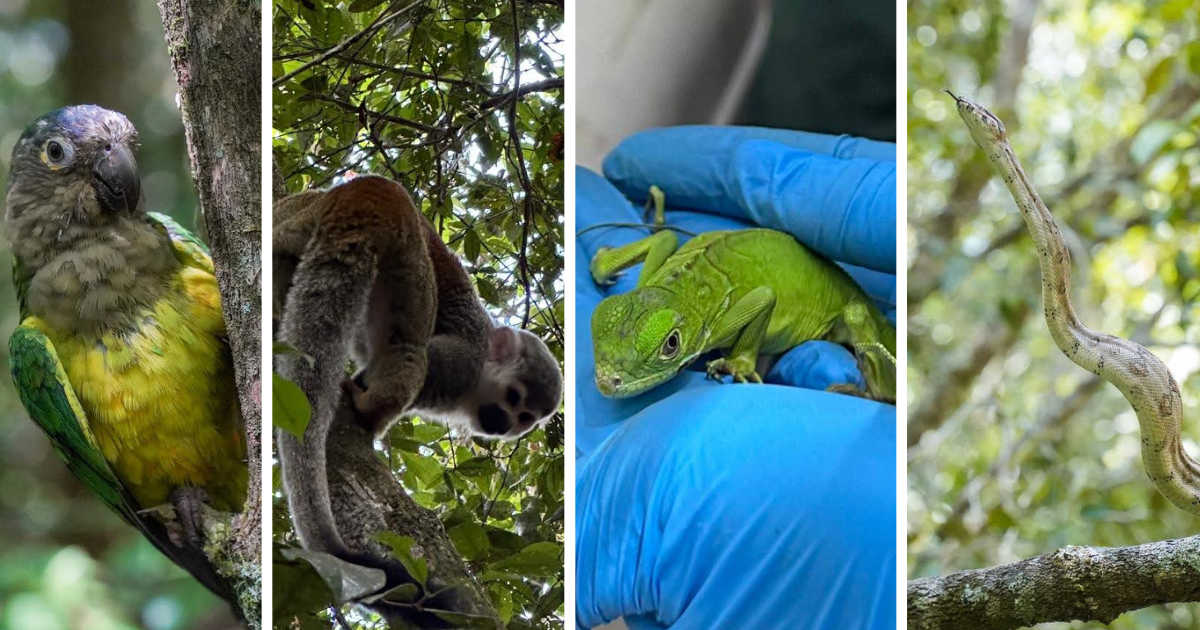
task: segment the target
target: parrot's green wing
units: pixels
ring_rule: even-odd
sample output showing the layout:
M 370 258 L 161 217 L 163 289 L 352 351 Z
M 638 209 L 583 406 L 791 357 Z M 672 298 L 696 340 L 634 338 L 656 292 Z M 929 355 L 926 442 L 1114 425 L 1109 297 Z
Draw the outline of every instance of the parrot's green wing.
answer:
M 212 272 L 213 266 L 210 255 L 210 249 L 206 244 L 168 215 L 152 212 L 148 213 L 151 223 L 162 229 L 169 235 L 177 257 L 186 264 L 202 268 Z
M 16 328 L 9 340 L 10 363 L 13 380 L 23 404 L 32 419 L 49 437 L 53 445 L 72 473 L 125 520 L 138 529 L 165 555 L 189 572 L 218 596 L 229 599 L 231 591 L 224 579 L 220 577 L 200 550 L 172 543 L 166 527 L 152 516 L 139 514 L 136 501 L 119 480 L 96 447 L 86 417 L 53 346 L 47 337 L 33 327 L 22 325 Z
M 50 342 L 42 333 L 28 326 L 18 326 L 9 339 L 10 361 L 13 379 L 21 399 L 31 418 L 46 432 L 55 448 L 72 472 L 99 497 L 127 521 L 136 525 L 137 518 L 132 498 L 123 488 L 98 450 L 93 447 L 94 439 L 91 435 L 82 409 Z

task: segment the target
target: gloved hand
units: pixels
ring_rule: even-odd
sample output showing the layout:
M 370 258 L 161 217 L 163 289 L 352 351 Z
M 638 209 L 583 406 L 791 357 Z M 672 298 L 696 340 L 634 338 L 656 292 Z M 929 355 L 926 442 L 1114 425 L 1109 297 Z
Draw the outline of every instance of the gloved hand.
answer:
M 639 269 L 629 270 L 608 290 L 594 285 L 587 264 L 600 246 L 619 246 L 650 234 L 647 228 L 604 228 L 589 231 L 576 240 L 577 626 L 584 629 L 624 616 L 632 628 L 692 628 L 895 627 L 895 407 L 820 391 L 832 383 L 862 381 L 850 353 L 833 343 L 810 342 L 788 352 L 767 375 L 766 381 L 794 386 L 716 384 L 701 372 L 686 371 L 668 383 L 633 399 L 604 399 L 595 388 L 590 318 L 597 304 L 609 293 L 624 293 L 634 288 Z M 896 223 L 894 145 L 790 131 L 740 128 L 680 127 L 640 133 L 627 139 L 605 160 L 605 179 L 584 169 L 576 169 L 576 229 L 609 222 L 645 223 L 640 207 L 652 183 L 666 191 L 667 223 L 694 232 L 759 225 L 791 233 L 807 246 L 841 263 L 894 321 Z

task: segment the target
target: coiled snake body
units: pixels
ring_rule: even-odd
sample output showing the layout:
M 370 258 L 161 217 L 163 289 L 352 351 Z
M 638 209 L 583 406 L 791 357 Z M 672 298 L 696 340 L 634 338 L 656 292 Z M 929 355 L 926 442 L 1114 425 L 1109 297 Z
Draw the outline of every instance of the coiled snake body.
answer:
M 1132 341 L 1093 331 L 1079 321 L 1070 298 L 1071 278 L 1070 256 L 1065 242 L 1052 216 L 1023 170 L 1008 141 L 1002 122 L 980 105 L 952 94 L 957 104 L 957 109 L 975 141 L 1001 176 L 1022 214 L 1039 254 L 1045 314 L 1051 335 L 1062 352 L 1073 362 L 1116 386 L 1133 407 L 1140 424 L 1144 468 L 1161 493 L 1177 506 L 1195 516 L 1200 516 L 1200 464 L 1186 453 L 1182 444 L 1182 404 L 1178 385 L 1162 361 L 1142 346 Z

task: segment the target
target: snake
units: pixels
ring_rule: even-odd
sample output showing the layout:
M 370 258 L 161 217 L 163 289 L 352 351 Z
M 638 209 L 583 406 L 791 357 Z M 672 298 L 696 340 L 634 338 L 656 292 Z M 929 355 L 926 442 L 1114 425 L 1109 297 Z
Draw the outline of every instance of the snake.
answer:
M 1179 386 L 1162 360 L 1141 345 L 1129 340 L 1089 329 L 1077 317 L 1071 298 L 1071 262 L 1067 245 L 1051 213 L 1034 188 L 1009 143 L 1003 123 L 983 106 L 947 91 L 955 100 L 958 113 L 974 140 L 1001 177 L 1021 213 L 1038 252 L 1045 317 L 1050 333 L 1059 349 L 1074 363 L 1116 386 L 1133 408 L 1139 421 L 1144 469 L 1159 491 L 1172 503 L 1193 516 L 1200 517 L 1200 464 L 1184 450 L 1182 438 L 1182 404 Z

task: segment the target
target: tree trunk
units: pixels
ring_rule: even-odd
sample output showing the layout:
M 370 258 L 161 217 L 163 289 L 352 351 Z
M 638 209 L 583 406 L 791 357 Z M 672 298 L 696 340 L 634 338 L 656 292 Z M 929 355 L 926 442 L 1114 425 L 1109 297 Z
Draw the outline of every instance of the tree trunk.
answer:
M 913 580 L 908 583 L 908 627 L 917 630 L 970 628 L 974 630 L 1005 630 L 1047 622 L 1079 620 L 1110 623 L 1124 612 L 1162 603 L 1200 601 L 1200 536 L 1121 548 L 1080 547 L 1070 546 L 1049 554 L 1002 566 Z
M 372 438 L 355 419 L 353 409 L 342 399 L 327 444 L 327 460 L 339 464 L 328 468 L 331 502 L 338 525 L 349 547 L 382 555 L 383 548 L 369 539 L 365 532 L 391 531 L 412 538 L 429 567 L 430 576 L 442 584 L 457 585 L 449 591 L 453 598 L 448 604 L 454 611 L 493 619 L 495 630 L 503 630 L 504 625 L 480 584 L 473 577 L 435 513 L 417 504 L 399 483 L 385 462 L 374 451 Z M 480 619 L 472 628 L 489 628 L 493 625 Z
M 234 522 L 234 533 L 218 552 L 234 560 L 226 563 L 237 586 L 240 610 L 253 628 L 260 627 L 261 577 L 261 479 L 260 475 L 261 429 L 261 317 L 260 313 L 261 239 L 261 127 L 260 74 L 261 44 L 259 3 L 248 0 L 215 0 L 202 2 L 159 0 L 158 4 L 178 85 L 191 166 L 212 251 L 233 358 L 249 456 L 249 487 L 246 507 Z

